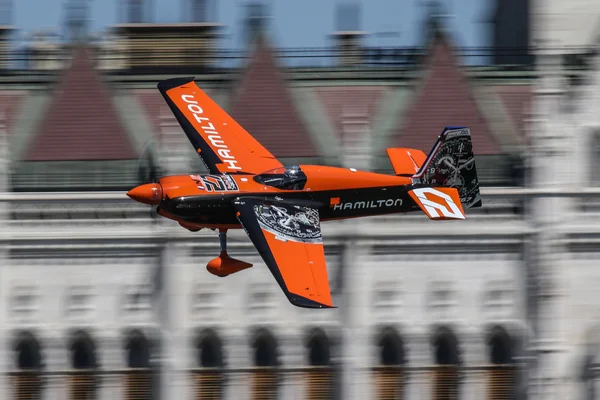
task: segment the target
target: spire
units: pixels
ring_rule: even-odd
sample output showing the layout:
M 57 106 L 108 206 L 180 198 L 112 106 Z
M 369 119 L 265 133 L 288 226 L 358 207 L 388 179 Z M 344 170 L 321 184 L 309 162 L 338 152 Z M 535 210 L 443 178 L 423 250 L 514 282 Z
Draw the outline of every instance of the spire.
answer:
M 185 4 L 184 9 L 187 10 L 186 17 L 188 19 L 192 22 L 213 22 L 217 20 L 216 15 L 216 5 L 214 0 L 185 0 Z
M 252 2 L 245 5 L 246 10 L 245 15 L 244 31 L 244 36 L 247 45 L 248 44 L 252 43 L 259 39 L 259 41 L 266 32 L 267 28 L 268 8 L 264 2 Z
M 14 16 L 14 9 L 13 0 L 0 0 L 0 25 L 4 26 L 8 26 L 12 24 Z
M 341 32 L 357 32 L 361 30 L 361 4 L 359 3 L 346 1 L 341 3 L 336 4 L 335 21 L 336 31 Z
M 153 7 L 153 2 L 148 0 L 119 0 L 118 13 L 117 18 L 119 22 L 128 24 L 147 23 L 149 22 L 152 15 Z
M 441 0 L 430 0 L 429 2 L 420 4 L 426 9 L 426 12 L 423 27 L 424 32 L 423 37 L 425 46 L 427 46 L 432 40 L 437 39 L 447 33 L 446 28 L 449 16 Z
M 66 11 L 65 25 L 67 32 L 67 38 L 72 42 L 82 42 L 86 40 L 88 35 L 88 29 L 90 6 L 90 0 L 69 0 L 66 4 Z
M 140 23 L 144 22 L 144 16 L 143 1 L 137 0 L 130 0 L 128 4 L 127 15 L 127 21 L 130 23 Z

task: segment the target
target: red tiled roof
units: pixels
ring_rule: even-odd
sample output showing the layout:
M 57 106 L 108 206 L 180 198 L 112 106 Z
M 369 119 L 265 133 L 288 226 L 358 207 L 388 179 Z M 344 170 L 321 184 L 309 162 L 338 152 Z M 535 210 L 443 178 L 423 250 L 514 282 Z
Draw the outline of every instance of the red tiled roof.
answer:
M 127 133 L 120 123 L 108 89 L 101 79 L 85 49 L 79 48 L 74 52 L 70 67 L 66 71 L 58 85 L 50 105 L 40 124 L 40 129 L 28 153 L 25 157 L 25 161 L 91 160 L 106 160 L 133 159 L 138 157 L 129 140 Z
M 153 129 L 152 136 L 158 136 L 161 118 L 165 110 L 172 114 L 161 95 L 157 90 L 141 89 L 139 90 L 132 90 L 131 93 L 136 98 L 149 121 Z
M 497 85 L 495 89 L 502 101 L 508 113 L 517 129 L 517 132 L 523 139 L 526 135 L 525 128 L 525 123 L 533 101 L 533 91 L 531 85 Z
M 5 124 L 6 133 L 10 135 L 11 134 L 18 134 L 18 132 L 13 132 L 14 124 L 18 116 L 18 112 L 19 108 L 23 103 L 27 96 L 25 92 L 17 91 L 5 91 L 0 94 L 0 118 L 4 119 L 3 123 Z
M 236 91 L 236 97 L 233 102 L 230 113 L 254 138 L 262 144 L 276 157 L 289 157 L 314 156 L 318 153 L 307 131 L 301 121 L 290 94 L 287 89 L 286 82 L 276 63 L 275 58 L 265 39 L 259 39 L 246 71 Z
M 499 154 L 501 150 L 492 137 L 487 122 L 479 110 L 469 89 L 468 83 L 452 53 L 452 49 L 446 38 L 435 38 L 430 53 L 429 62 L 426 66 L 425 75 L 417 90 L 413 104 L 409 108 L 407 116 L 401 120 L 401 124 L 395 128 L 394 146 L 420 149 L 426 152 L 430 151 L 438 134 L 442 131 L 445 126 L 468 126 L 471 130 L 474 150 L 475 154 Z
M 321 87 L 314 89 L 334 129 L 336 135 L 341 138 L 343 131 L 343 118 L 346 113 L 353 115 L 363 115 L 368 121 L 372 122 L 380 102 L 383 91 L 382 87 L 378 86 L 351 86 L 347 87 Z

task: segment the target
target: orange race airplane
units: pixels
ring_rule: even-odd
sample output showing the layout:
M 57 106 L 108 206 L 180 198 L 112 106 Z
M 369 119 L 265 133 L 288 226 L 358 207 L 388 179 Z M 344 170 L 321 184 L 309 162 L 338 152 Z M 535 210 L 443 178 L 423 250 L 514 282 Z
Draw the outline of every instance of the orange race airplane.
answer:
M 206 228 L 220 231 L 221 254 L 207 264 L 207 270 L 217 276 L 224 277 L 253 266 L 248 263 L 228 257 L 226 235 L 228 229 L 244 229 L 291 304 L 307 308 L 333 308 L 320 225 L 321 221 L 420 211 L 433 220 L 465 220 L 465 209 L 482 206 L 469 127 L 445 127 L 427 156 L 422 150 L 403 148 L 388 148 L 387 153 L 396 175 L 381 174 L 348 168 L 314 165 L 283 165 L 195 84 L 194 78 L 174 78 L 160 81 L 157 86 L 209 173 L 161 177 L 158 182 L 142 184 L 126 194 L 136 201 L 156 206 L 159 215 L 176 221 L 191 232 Z

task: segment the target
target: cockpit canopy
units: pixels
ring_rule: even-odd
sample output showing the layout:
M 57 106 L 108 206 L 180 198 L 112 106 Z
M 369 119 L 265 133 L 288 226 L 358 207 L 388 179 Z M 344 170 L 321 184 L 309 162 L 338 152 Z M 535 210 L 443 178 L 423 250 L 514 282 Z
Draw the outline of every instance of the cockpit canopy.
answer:
M 255 176 L 254 179 L 256 182 L 283 190 L 302 190 L 306 183 L 307 177 L 298 165 L 294 165 L 292 166 L 280 167 L 265 172 Z

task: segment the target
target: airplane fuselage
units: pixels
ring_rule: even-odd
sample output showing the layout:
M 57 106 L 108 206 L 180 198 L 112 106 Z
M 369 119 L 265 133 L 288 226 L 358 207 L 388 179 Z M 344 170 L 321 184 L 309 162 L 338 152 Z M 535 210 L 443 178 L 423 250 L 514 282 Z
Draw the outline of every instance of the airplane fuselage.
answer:
M 299 165 L 303 178 L 291 184 L 300 183 L 294 187 L 281 189 L 277 181 L 277 175 L 230 174 L 203 174 L 181 175 L 163 177 L 159 181 L 162 193 L 158 209 L 158 214 L 178 222 L 184 227 L 191 230 L 210 228 L 241 229 L 232 202 L 239 196 L 247 196 L 293 200 L 295 204 L 305 204 L 319 210 L 319 217 L 323 221 L 416 211 L 420 209 L 410 197 L 405 186 L 411 183 L 409 178 L 336 167 L 309 165 Z M 274 180 L 269 178 L 275 176 Z

